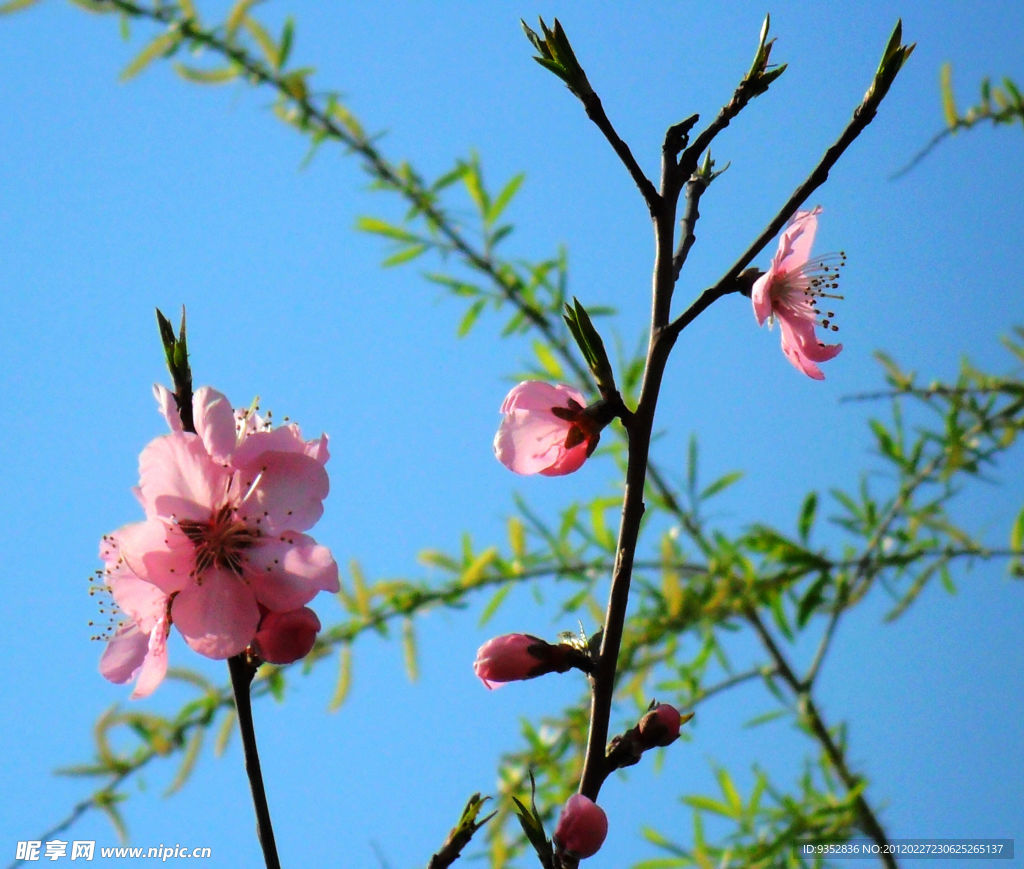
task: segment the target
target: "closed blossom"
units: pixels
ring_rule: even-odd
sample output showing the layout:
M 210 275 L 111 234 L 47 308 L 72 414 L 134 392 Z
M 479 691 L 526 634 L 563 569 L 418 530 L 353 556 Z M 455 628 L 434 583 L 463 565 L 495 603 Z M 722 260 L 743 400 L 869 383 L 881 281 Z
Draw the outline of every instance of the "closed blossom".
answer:
M 600 426 L 586 412 L 586 401 L 581 393 L 569 386 L 538 381 L 522 381 L 509 392 L 500 408 L 503 418 L 493 444 L 495 454 L 499 461 L 512 471 L 523 475 L 538 474 L 549 476 L 564 475 L 578 470 L 598 445 Z

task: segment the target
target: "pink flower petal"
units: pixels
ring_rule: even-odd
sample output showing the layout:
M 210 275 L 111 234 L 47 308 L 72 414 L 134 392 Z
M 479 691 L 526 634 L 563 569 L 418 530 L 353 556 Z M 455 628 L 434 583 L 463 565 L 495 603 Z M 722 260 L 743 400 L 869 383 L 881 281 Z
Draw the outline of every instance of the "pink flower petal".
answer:
M 579 469 L 588 458 L 589 442 L 584 442 L 568 450 L 562 448 L 561 455 L 547 468 L 539 471 L 540 474 L 547 476 L 556 476 L 569 474 Z
M 148 641 L 147 652 L 138 675 L 135 688 L 130 699 L 140 699 L 150 695 L 159 685 L 165 677 L 168 664 L 166 644 L 168 633 L 168 624 L 165 617 L 154 627 L 149 636 Z
M 120 554 L 128 569 L 138 577 L 155 586 L 167 596 L 179 591 L 189 582 L 194 563 L 194 547 L 176 526 L 170 525 L 157 517 L 146 521 L 125 526 L 112 535 L 120 550 Z
M 312 599 L 318 591 L 338 592 L 339 587 L 337 566 L 328 548 L 317 544 L 311 537 L 295 532 L 285 532 L 279 536 L 263 538 L 258 545 L 245 552 L 246 577 L 258 601 L 269 610 L 282 612 L 299 608 Z
M 234 451 L 237 442 L 234 411 L 226 397 L 210 387 L 204 386 L 194 392 L 193 399 L 193 415 L 196 432 L 200 437 L 208 454 L 218 462 L 227 462 Z
M 507 395 L 501 407 L 501 413 L 508 413 L 515 410 L 540 411 L 549 411 L 553 406 L 568 407 L 570 398 L 582 407 L 586 407 L 586 400 L 580 392 L 564 384 L 553 384 L 542 381 L 523 381 L 516 385 Z
M 251 643 L 259 622 L 259 612 L 253 593 L 241 579 L 230 572 L 220 568 L 211 568 L 204 573 L 199 584 L 189 585 L 174 597 L 171 610 L 172 620 L 192 649 L 210 658 L 225 659 L 243 651 Z
M 182 431 L 182 425 L 176 401 L 172 392 L 164 386 L 156 383 L 153 387 L 153 392 L 157 402 L 159 411 L 167 423 L 172 432 L 178 432 Z
M 265 431 L 257 431 L 246 436 L 233 455 L 232 462 L 236 467 L 248 467 L 259 464 L 262 454 L 272 452 L 297 453 L 306 453 L 306 444 L 297 425 L 292 424 Z
M 302 453 L 286 452 L 264 452 L 259 455 L 259 464 L 246 466 L 235 482 L 233 498 L 242 498 L 237 503 L 238 515 L 249 525 L 270 534 L 286 530 L 302 531 L 311 527 L 323 513 L 322 501 L 328 495 L 329 485 L 326 470 L 318 461 Z
M 810 211 L 798 211 L 781 236 L 777 253 L 773 265 L 777 265 L 781 272 L 792 272 L 801 267 L 809 258 L 817 227 L 817 217 L 823 210 L 818 206 Z
M 777 277 L 773 267 L 757 279 L 752 287 L 751 296 L 755 317 L 758 325 L 763 325 L 772 314 L 772 305 L 771 290 L 773 282 Z
M 224 502 L 230 480 L 229 473 L 213 461 L 207 453 L 201 440 L 195 435 L 187 433 L 173 433 L 155 439 L 149 443 L 140 456 L 140 497 L 148 517 L 158 516 L 180 520 L 208 520 L 212 510 Z
M 132 680 L 141 667 L 147 652 L 149 637 L 132 621 L 121 626 L 109 641 L 100 661 L 99 669 L 101 674 L 110 681 L 122 685 Z

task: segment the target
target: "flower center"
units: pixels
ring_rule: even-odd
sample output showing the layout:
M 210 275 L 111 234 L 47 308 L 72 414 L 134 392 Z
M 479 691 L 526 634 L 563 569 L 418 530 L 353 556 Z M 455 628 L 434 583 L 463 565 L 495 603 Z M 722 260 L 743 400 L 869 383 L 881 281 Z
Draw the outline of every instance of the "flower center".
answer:
M 846 253 L 842 251 L 835 254 L 827 254 L 809 259 L 797 269 L 787 275 L 778 298 L 778 303 L 794 314 L 815 320 L 817 324 L 830 331 L 836 332 L 840 329 L 834 322 L 835 312 L 821 308 L 821 299 L 843 300 L 843 296 L 834 291 L 838 289 L 841 270 L 846 264 Z
M 240 577 L 242 573 L 242 552 L 256 543 L 259 536 L 258 532 L 251 529 L 242 521 L 236 518 L 231 507 L 226 504 L 212 515 L 210 521 L 184 520 L 178 523 L 182 531 L 195 547 L 195 563 L 194 574 L 199 582 L 203 573 L 211 567 L 227 568 Z

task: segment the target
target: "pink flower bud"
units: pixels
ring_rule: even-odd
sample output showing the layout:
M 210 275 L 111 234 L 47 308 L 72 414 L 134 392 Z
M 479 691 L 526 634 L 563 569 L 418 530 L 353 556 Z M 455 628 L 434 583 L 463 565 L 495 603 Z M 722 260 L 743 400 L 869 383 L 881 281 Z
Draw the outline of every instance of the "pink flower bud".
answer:
M 507 634 L 490 639 L 479 648 L 474 665 L 474 671 L 488 689 L 493 689 L 497 683 L 529 679 L 551 671 L 545 664 L 546 652 L 550 647 L 546 642 L 534 636 L 525 634 Z
M 566 803 L 560 816 L 554 833 L 553 840 L 559 853 L 578 859 L 585 859 L 596 853 L 602 845 L 608 832 L 608 821 L 605 812 L 594 802 L 582 794 L 574 794 Z
M 520 474 L 564 475 L 576 471 L 592 453 L 598 442 L 601 425 L 586 413 L 586 401 L 582 394 L 567 385 L 554 385 L 539 381 L 523 381 L 507 394 L 501 408 L 504 418 L 495 437 L 493 446 L 496 457 L 509 469 Z
M 307 607 L 283 612 L 266 612 L 263 616 L 253 642 L 254 649 L 262 660 L 276 664 L 287 664 L 303 658 L 312 648 L 321 624 L 315 613 Z
M 638 725 L 639 735 L 644 748 L 669 745 L 678 738 L 681 721 L 680 713 L 669 704 L 659 703 L 651 709 L 643 716 Z

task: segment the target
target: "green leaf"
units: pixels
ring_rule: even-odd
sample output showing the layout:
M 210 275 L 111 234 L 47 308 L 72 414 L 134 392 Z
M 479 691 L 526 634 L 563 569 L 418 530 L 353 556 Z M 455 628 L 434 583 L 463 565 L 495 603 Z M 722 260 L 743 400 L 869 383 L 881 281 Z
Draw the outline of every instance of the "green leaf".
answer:
M 802 629 L 823 600 L 823 592 L 830 580 L 829 574 L 821 574 L 809 587 L 800 600 L 796 617 L 797 625 Z
M 810 532 L 816 517 L 818 501 L 817 493 L 812 490 L 806 497 L 801 507 L 798 522 L 798 533 L 802 542 L 806 543 L 809 537 Z
M 224 26 L 228 40 L 232 40 L 246 17 L 250 8 L 261 0 L 238 0 L 229 12 L 225 20 Z
M 292 17 L 288 15 L 283 26 L 280 42 L 278 49 L 277 68 L 279 69 L 285 66 L 290 55 L 294 38 L 294 21 Z
M 345 643 L 340 650 L 338 675 L 334 691 L 328 706 L 330 711 L 336 711 L 344 702 L 348 695 L 351 685 L 352 657 L 351 646 Z
M 366 216 L 357 218 L 356 226 L 358 230 L 406 242 L 419 242 L 418 236 L 403 228 L 391 224 L 381 219 Z
M 954 129 L 957 125 L 959 118 L 952 89 L 952 70 L 950 62 L 945 62 L 940 69 L 940 86 L 944 115 L 948 127 Z
M 492 225 L 503 212 L 522 184 L 525 178 L 525 173 L 519 173 L 512 178 L 499 193 L 490 205 L 484 217 L 485 224 Z
M 727 771 L 723 768 L 716 769 L 716 775 L 721 789 L 727 801 L 734 818 L 738 819 L 742 816 L 743 803 L 739 793 L 735 787 Z
M 485 190 L 479 166 L 475 160 L 467 164 L 467 170 L 462 177 L 466 189 L 481 215 L 485 220 L 490 208 L 489 198 Z
M 40 1 L 38 0 L 8 0 L 0 5 L 0 15 L 7 14 L 23 10 Z
M 507 583 L 500 586 L 497 591 L 487 604 L 482 613 L 478 622 L 478 626 L 482 627 L 488 622 L 511 591 L 513 587 L 511 583 Z
M 236 67 L 230 66 L 213 69 L 202 69 L 187 65 L 181 62 L 174 62 L 173 69 L 185 80 L 201 84 L 222 84 L 230 82 L 238 77 L 239 72 Z
M 752 718 L 745 722 L 743 726 L 747 728 L 753 728 L 777 720 L 790 714 L 790 710 L 782 708 L 763 713 Z
M 181 34 L 176 29 L 164 33 L 154 39 L 124 68 L 119 77 L 120 82 L 125 82 L 135 77 L 156 59 L 173 52 L 181 43 Z
M 421 255 L 429 249 L 429 245 L 424 243 L 416 243 L 385 258 L 381 263 L 382 267 L 391 267 L 405 263 L 413 260 Z
M 185 783 L 193 770 L 203 742 L 204 730 L 200 728 L 195 728 L 192 733 L 185 748 L 182 760 L 173 780 L 164 792 L 163 796 L 170 796 L 179 790 Z
M 243 26 L 260 48 L 270 66 L 276 70 L 281 67 L 280 53 L 273 39 L 262 25 L 256 19 L 246 16 L 243 20 Z
M 699 496 L 699 500 L 706 500 L 721 492 L 745 476 L 743 471 L 733 471 L 724 475 L 704 489 Z
M 214 742 L 213 752 L 215 757 L 221 757 L 225 752 L 233 734 L 237 718 L 237 714 L 233 708 L 226 711 Z
M 1010 548 L 1019 552 L 1024 544 L 1024 510 L 1023 508 L 1016 518 L 1011 530 L 1010 541 Z
M 403 656 L 408 678 L 412 682 L 417 681 L 419 675 L 417 650 L 413 623 L 411 619 L 405 618 L 402 624 L 402 634 Z
M 461 338 L 468 334 L 484 309 L 487 302 L 487 298 L 479 298 L 471 304 L 461 319 L 457 329 L 457 336 Z
M 564 379 L 563 368 L 547 344 L 537 339 L 533 344 L 533 349 L 544 372 L 554 380 L 560 380 Z
M 727 818 L 733 819 L 734 815 L 729 806 L 724 803 L 703 795 L 687 795 L 680 798 L 683 803 L 695 809 L 720 815 Z
M 474 558 L 464 569 L 460 578 L 461 585 L 465 588 L 470 588 L 476 585 L 483 577 L 487 569 L 498 559 L 498 551 L 496 547 L 489 547 Z

